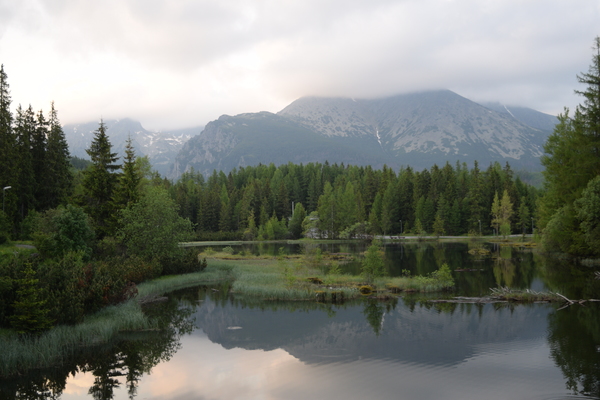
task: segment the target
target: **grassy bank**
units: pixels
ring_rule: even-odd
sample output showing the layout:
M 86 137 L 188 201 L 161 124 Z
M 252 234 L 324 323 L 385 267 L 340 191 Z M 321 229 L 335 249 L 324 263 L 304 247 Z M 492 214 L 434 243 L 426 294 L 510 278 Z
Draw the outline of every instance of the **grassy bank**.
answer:
M 118 305 L 108 307 L 93 315 L 86 317 L 82 323 L 72 326 L 58 326 L 38 336 L 19 336 L 11 330 L 0 330 L 0 377 L 7 377 L 33 369 L 50 367 L 54 365 L 59 365 L 83 347 L 92 346 L 113 340 L 120 332 L 156 329 L 156 324 L 145 315 L 140 304 L 142 299 L 161 295 L 178 289 L 221 281 L 228 279 L 221 270 L 212 272 L 163 277 L 159 279 L 138 285 L 138 297 Z
M 207 256 L 208 266 L 206 272 L 219 275 L 233 280 L 232 291 L 238 295 L 259 297 L 264 300 L 312 300 L 337 302 L 344 299 L 356 298 L 365 295 L 381 295 L 398 294 L 402 292 L 435 292 L 449 289 L 455 284 L 448 269 L 445 274 L 435 273 L 430 276 L 404 277 L 381 277 L 369 282 L 362 276 L 341 274 L 335 266 L 337 261 L 324 254 L 321 258 L 306 255 L 278 256 L 235 255 L 225 252 L 215 252 L 210 250 L 201 256 Z

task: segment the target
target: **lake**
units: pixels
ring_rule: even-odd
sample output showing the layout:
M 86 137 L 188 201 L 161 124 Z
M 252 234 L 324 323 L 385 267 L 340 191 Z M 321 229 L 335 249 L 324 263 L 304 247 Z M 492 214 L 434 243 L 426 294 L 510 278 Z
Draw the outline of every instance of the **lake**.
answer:
M 600 398 L 600 317 L 598 303 L 577 304 L 560 310 L 563 304 L 477 304 L 431 303 L 410 296 L 387 302 L 364 299 L 338 305 L 307 302 L 266 302 L 240 297 L 227 292 L 228 284 L 215 287 L 197 287 L 172 293 L 166 301 L 148 305 L 148 314 L 161 320 L 162 330 L 121 335 L 114 343 L 83 350 L 65 365 L 0 382 L 0 398 L 15 398 L 17 392 L 24 398 L 99 399 L 362 399 L 558 399 Z M 492 254 L 486 257 L 470 256 L 468 243 L 386 245 L 387 270 L 426 273 L 433 268 L 429 263 L 447 262 L 454 271 L 458 294 L 489 295 L 489 287 L 506 286 L 536 290 L 557 290 L 571 298 L 600 297 L 599 283 L 590 269 L 555 259 L 547 259 L 530 251 L 485 244 Z

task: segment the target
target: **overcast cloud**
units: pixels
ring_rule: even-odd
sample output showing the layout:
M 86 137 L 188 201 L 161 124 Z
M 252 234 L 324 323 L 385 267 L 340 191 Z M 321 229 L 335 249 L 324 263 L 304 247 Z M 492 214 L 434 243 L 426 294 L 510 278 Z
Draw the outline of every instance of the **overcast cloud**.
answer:
M 178 0 L 114 0 L 92 1 L 68 0 L 0 0 L 0 60 L 8 76 L 14 107 L 19 104 L 45 110 L 54 99 L 62 123 L 129 117 L 139 120 L 146 128 L 156 130 L 202 125 L 224 114 L 264 111 L 276 112 L 297 98 L 308 95 L 327 96 L 374 97 L 427 89 L 449 89 L 474 101 L 498 101 L 512 105 L 521 105 L 554 114 L 581 102 L 572 92 L 578 87 L 576 75 L 589 69 L 593 39 L 600 34 L 600 0 Z

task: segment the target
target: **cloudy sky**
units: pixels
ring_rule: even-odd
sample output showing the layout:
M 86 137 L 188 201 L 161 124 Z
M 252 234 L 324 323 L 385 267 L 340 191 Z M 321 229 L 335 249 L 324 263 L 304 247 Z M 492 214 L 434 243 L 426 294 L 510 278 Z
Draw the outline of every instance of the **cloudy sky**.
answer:
M 53 99 L 63 124 L 126 117 L 137 119 L 149 130 L 162 130 L 202 125 L 224 114 L 264 111 L 277 112 L 298 97 L 309 95 L 326 96 L 375 97 L 428 89 L 449 89 L 474 101 L 498 101 L 555 114 L 581 101 L 572 91 L 578 87 L 576 74 L 589 70 L 594 37 L 600 35 L 600 0 L 293 0 L 0 0 L 0 63 L 5 66 L 14 106 L 20 104 L 46 110 Z

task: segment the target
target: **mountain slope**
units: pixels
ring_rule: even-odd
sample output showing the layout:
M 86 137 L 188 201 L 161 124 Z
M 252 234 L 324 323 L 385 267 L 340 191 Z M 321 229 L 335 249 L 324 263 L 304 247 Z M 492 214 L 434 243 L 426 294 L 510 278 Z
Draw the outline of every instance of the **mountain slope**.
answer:
M 299 163 L 318 162 L 328 160 L 332 162 L 368 165 L 380 158 L 375 164 L 380 167 L 387 161 L 393 162 L 385 156 L 375 140 L 361 140 L 360 145 L 319 134 L 287 118 L 266 112 L 232 116 L 223 115 L 217 120 L 209 123 L 201 134 L 190 139 L 183 147 L 178 155 L 170 177 L 176 177 L 192 168 L 206 175 L 210 174 L 214 170 L 222 170 L 227 172 L 233 169 L 252 165 L 273 163 L 278 165 L 290 162 Z
M 436 162 L 460 160 L 465 161 L 509 161 L 529 167 L 534 167 L 543 151 L 543 146 L 548 132 L 524 124 L 509 115 L 495 112 L 450 91 L 445 91 L 415 93 L 374 100 L 361 100 L 319 99 L 305 98 L 291 104 L 279 113 L 292 119 L 311 129 L 327 135 L 375 136 L 387 151 L 403 164 L 426 167 Z M 335 128 L 339 125 L 338 118 L 347 121 L 340 131 Z M 324 103 L 334 106 L 323 107 Z
M 541 170 L 539 158 L 543 153 L 543 145 L 550 131 L 554 117 L 524 108 L 503 108 L 500 112 L 471 101 L 448 90 L 408 94 L 378 99 L 362 99 L 306 97 L 296 100 L 277 114 L 263 113 L 224 116 L 208 124 L 203 132 L 186 143 L 178 155 L 170 177 L 174 178 L 192 168 L 205 174 L 211 173 L 213 169 L 228 171 L 240 166 L 273 163 L 277 165 L 289 162 L 305 163 L 314 161 L 336 163 L 346 163 L 379 167 L 385 164 L 393 168 L 409 165 L 417 169 L 427 168 L 434 164 L 478 161 L 484 166 L 492 162 L 509 162 L 515 169 Z

